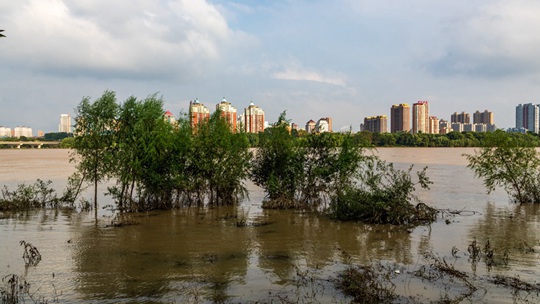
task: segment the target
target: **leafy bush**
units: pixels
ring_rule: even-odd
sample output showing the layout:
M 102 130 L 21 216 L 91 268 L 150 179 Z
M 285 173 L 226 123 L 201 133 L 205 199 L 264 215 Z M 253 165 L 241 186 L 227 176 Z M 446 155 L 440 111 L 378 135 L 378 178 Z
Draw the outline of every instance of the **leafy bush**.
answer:
M 488 194 L 498 187 L 502 187 L 515 202 L 520 203 L 540 203 L 540 156 L 534 147 L 534 143 L 528 141 L 521 137 L 516 137 L 501 131 L 497 131 L 487 136 L 486 141 L 486 146 L 482 148 L 473 155 L 465 155 L 469 162 L 468 167 L 472 169 L 477 177 L 483 178 Z
M 39 179 L 33 184 L 29 185 L 23 183 L 18 185 L 16 190 L 11 191 L 5 186 L 1 189 L 0 206 L 0 210 L 26 210 L 38 208 L 54 208 L 64 206 L 64 203 L 69 203 L 64 200 L 64 198 L 58 198 L 55 193 L 55 190 L 50 187 L 51 181 L 46 182 Z
M 417 185 L 428 190 L 430 182 L 426 175 L 427 167 L 417 173 L 417 182 L 413 181 L 411 173 L 413 165 L 407 171 L 394 169 L 393 164 L 373 158 L 365 161 L 363 169 L 358 176 L 358 182 L 354 185 L 337 192 L 330 207 L 330 212 L 333 217 L 340 220 L 356 220 L 371 223 L 383 223 L 413 225 L 433 221 L 436 217 L 436 210 L 422 203 L 413 206 L 412 201 L 419 201 L 413 193 Z
M 263 188 L 266 193 L 270 203 L 274 207 L 283 208 L 297 206 L 296 194 L 300 188 L 301 181 L 305 164 L 303 151 L 297 142 L 295 142 L 289 131 L 287 122 L 284 111 L 276 123 L 270 128 L 266 129 L 264 133 L 260 135 L 260 147 L 256 153 L 252 163 L 251 178 L 255 184 Z

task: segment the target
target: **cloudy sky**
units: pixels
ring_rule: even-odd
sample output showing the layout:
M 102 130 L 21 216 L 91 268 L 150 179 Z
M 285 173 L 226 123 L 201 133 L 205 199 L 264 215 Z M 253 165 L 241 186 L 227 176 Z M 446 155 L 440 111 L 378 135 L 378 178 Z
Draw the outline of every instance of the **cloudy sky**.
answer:
M 132 95 L 142 98 L 156 92 L 165 99 L 165 108 L 177 115 L 187 109 L 190 100 L 197 98 L 212 109 L 224 96 L 241 111 L 252 101 L 265 110 L 268 121 L 274 122 L 285 109 L 288 117 L 301 126 L 309 120 L 332 116 L 335 130 L 352 126 L 356 131 L 365 116 L 389 114 L 391 104 L 429 100 L 431 114 L 448 120 L 452 112 L 493 110 L 497 126 L 506 128 L 514 125 L 515 107 L 518 103 L 540 103 L 540 4 L 538 0 L 466 0 L 444 1 L 422 0 L 357 0 L 270 0 L 266 1 L 226 0 L 19 0 L 0 2 L 0 28 L 7 37 L 0 39 L 0 126 L 27 126 L 48 132 L 56 131 L 62 113 L 71 113 L 83 97 L 97 98 L 107 89 L 116 91 L 120 102 Z

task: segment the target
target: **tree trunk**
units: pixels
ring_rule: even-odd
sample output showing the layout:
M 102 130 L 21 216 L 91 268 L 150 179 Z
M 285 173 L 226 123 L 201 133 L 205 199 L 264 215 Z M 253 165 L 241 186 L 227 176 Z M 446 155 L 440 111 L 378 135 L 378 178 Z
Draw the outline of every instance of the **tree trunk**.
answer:
M 97 210 L 98 206 L 97 201 L 97 192 L 98 180 L 97 177 L 94 181 L 94 203 L 95 219 L 97 225 Z

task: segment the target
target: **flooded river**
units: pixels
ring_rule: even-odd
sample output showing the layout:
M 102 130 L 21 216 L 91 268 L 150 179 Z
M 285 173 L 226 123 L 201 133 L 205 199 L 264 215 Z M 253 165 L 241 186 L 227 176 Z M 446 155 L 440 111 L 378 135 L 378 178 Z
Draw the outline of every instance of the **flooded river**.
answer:
M 497 282 L 496 278 L 517 278 L 523 283 L 536 284 L 540 277 L 540 211 L 538 206 L 518 206 L 509 202 L 505 192 L 498 190 L 488 196 L 481 181 L 474 178 L 462 153 L 473 153 L 474 149 L 462 148 L 381 148 L 377 151 L 381 158 L 395 163 L 402 169 L 414 163 L 417 169 L 428 166 L 428 175 L 433 182 L 430 191 L 423 190 L 416 193 L 423 202 L 442 211 L 437 223 L 412 229 L 394 226 L 336 222 L 317 214 L 293 211 L 261 210 L 261 202 L 264 195 L 258 187 L 248 183 L 251 198 L 234 207 L 210 208 L 196 208 L 131 215 L 129 219 L 134 225 L 111 227 L 113 216 L 107 209 L 100 209 L 97 225 L 92 212 L 40 211 L 0 215 L 0 277 L 15 274 L 30 283 L 29 289 L 34 298 L 63 303 L 84 302 L 101 303 L 134 302 L 193 303 L 219 302 L 224 303 L 313 303 L 340 303 L 351 301 L 333 286 L 339 272 L 349 265 L 381 265 L 389 275 L 399 302 L 461 301 L 492 303 L 539 302 L 540 298 L 536 292 L 521 291 Z M 35 150 L 0 150 L 0 184 L 12 187 L 20 182 L 33 183 L 37 178 L 51 180 L 61 194 L 67 177 L 74 169 L 67 150 Z M 36 266 L 24 266 L 22 240 L 32 243 L 41 251 L 42 259 Z M 446 263 L 450 269 L 465 275 L 461 277 L 441 272 L 429 272 L 436 263 Z M 478 259 L 472 259 L 468 249 L 475 240 L 482 253 Z M 110 197 L 102 195 L 100 206 L 111 204 Z M 246 219 L 247 226 L 238 227 L 236 222 Z M 493 252 L 490 257 L 483 252 Z

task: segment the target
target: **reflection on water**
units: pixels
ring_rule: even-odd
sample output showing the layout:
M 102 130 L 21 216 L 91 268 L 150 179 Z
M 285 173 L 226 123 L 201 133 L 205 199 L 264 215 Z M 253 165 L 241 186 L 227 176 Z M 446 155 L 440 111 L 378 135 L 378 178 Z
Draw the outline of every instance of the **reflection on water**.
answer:
M 454 294 L 443 286 L 435 288 L 427 282 L 413 278 L 412 272 L 431 262 L 423 257 L 428 252 L 445 260 L 458 270 L 468 273 L 479 289 L 471 299 L 483 302 L 512 302 L 516 299 L 508 289 L 490 283 L 489 278 L 498 274 L 512 277 L 517 276 L 533 284 L 540 274 L 538 261 L 540 224 L 539 206 L 517 206 L 509 203 L 505 193 L 499 190 L 488 196 L 483 186 L 468 170 L 461 154 L 472 153 L 472 149 L 387 149 L 376 151 L 382 157 L 404 168 L 413 163 L 419 166 L 429 165 L 428 174 L 434 183 L 429 191 L 416 193 L 423 202 L 447 211 L 442 219 L 431 225 L 410 230 L 395 226 L 337 222 L 317 214 L 293 211 L 261 210 L 260 205 L 263 194 L 257 187 L 249 184 L 251 199 L 236 207 L 198 208 L 127 215 L 126 219 L 135 224 L 121 227 L 110 226 L 112 219 L 104 210 L 96 227 L 91 214 L 62 211 L 45 211 L 4 214 L 0 222 L 0 273 L 2 277 L 12 273 L 25 277 L 40 296 L 65 302 L 198 302 L 244 302 L 267 301 L 284 302 L 310 298 L 325 302 L 339 302 L 345 300 L 328 280 L 349 263 L 368 264 L 376 260 L 384 261 L 402 270 L 395 280 L 398 294 L 414 297 L 421 302 L 440 299 L 447 295 L 452 298 Z M 488 264 L 484 257 L 473 266 L 467 248 L 474 239 L 482 249 L 488 241 L 494 253 L 494 263 Z M 40 249 L 43 259 L 37 266 L 25 267 L 19 240 L 26 240 Z M 13 181 L 23 166 L 19 164 L 0 164 L 0 184 Z M 321 278 L 305 286 L 299 286 L 298 281 L 308 270 L 311 278 Z M 68 163 L 57 166 L 55 176 L 60 180 L 60 172 L 71 172 L 72 166 Z M 248 226 L 236 225 L 244 216 Z M 46 152 L 42 158 L 59 156 Z M 535 302 L 539 297 L 532 295 L 526 298 Z M 4 151 L 0 150 L 0 158 L 4 159 Z M 37 157 L 34 153 L 22 157 Z M 21 178 L 31 174 L 24 172 Z

